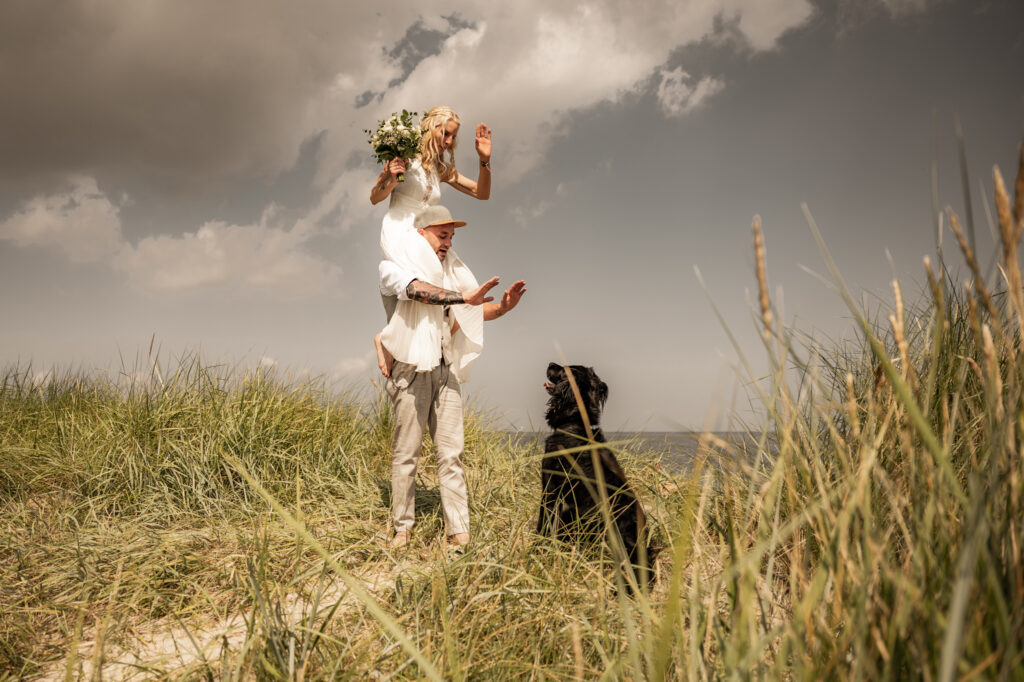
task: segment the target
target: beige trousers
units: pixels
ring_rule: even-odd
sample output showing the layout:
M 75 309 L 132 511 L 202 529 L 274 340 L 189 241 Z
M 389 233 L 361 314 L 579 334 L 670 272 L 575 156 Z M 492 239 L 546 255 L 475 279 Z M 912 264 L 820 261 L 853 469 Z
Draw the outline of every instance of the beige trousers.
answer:
M 393 446 L 392 487 L 392 508 L 395 532 L 408 531 L 414 524 L 416 467 L 420 453 L 424 429 L 429 428 L 437 456 L 437 469 L 445 526 L 449 535 L 469 532 L 469 514 L 465 476 L 461 459 L 464 441 L 461 387 L 444 362 L 429 372 L 416 372 L 413 365 L 396 361 L 386 387 L 394 407 L 395 427 Z

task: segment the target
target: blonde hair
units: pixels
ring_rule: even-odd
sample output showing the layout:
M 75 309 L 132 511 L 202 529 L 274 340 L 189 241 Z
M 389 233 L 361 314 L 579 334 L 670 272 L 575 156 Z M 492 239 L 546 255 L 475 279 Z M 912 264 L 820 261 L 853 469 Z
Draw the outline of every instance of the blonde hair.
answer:
M 440 181 L 449 181 L 457 176 L 454 159 L 454 150 L 457 145 L 454 141 L 449 151 L 449 160 L 446 162 L 433 132 L 438 127 L 444 128 L 450 121 L 454 121 L 457 125 L 461 125 L 461 120 L 451 107 L 440 105 L 432 108 L 424 114 L 421 124 L 421 128 L 424 133 L 420 143 L 421 166 L 427 171 L 432 171 L 436 173 Z

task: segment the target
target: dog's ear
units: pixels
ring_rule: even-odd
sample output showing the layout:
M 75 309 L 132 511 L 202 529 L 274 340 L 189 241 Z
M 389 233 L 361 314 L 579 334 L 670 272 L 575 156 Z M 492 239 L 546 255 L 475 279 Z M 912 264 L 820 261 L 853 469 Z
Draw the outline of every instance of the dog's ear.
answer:
M 582 399 L 586 402 L 589 402 L 591 395 L 591 375 L 590 368 L 579 365 L 570 365 L 567 370 L 570 372 Z
M 601 380 L 592 367 L 586 367 L 588 391 L 588 401 L 592 407 L 601 410 L 603 408 L 608 396 L 608 387 L 606 383 Z

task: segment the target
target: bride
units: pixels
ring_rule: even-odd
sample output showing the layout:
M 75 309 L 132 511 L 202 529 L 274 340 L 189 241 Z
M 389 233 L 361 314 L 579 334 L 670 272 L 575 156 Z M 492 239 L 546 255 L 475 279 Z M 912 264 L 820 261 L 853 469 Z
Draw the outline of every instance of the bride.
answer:
M 426 208 L 438 204 L 440 197 L 440 183 L 445 182 L 460 191 L 481 200 L 489 199 L 491 184 L 491 130 L 481 122 L 475 129 L 475 146 L 479 160 L 479 174 L 476 182 L 458 172 L 455 166 L 454 152 L 461 123 L 459 117 L 449 106 L 434 106 L 424 116 L 421 123 L 422 135 L 419 155 L 409 163 L 402 159 L 395 159 L 385 165 L 370 194 L 370 202 L 375 205 L 390 196 L 389 208 L 383 219 L 380 238 L 382 257 L 380 268 L 382 299 L 387 319 L 391 318 L 397 303 L 397 296 L 384 294 L 383 282 L 390 277 L 407 283 L 416 277 L 402 266 L 403 239 L 412 230 L 415 218 Z M 378 334 L 374 339 L 379 366 L 384 376 L 388 376 L 393 359 L 382 345 Z M 398 181 L 399 173 L 405 173 L 404 183 Z

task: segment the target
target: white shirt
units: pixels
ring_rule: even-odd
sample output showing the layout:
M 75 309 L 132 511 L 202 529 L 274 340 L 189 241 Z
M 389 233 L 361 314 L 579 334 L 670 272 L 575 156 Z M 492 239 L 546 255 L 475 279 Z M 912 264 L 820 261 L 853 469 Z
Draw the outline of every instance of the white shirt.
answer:
M 418 279 L 416 275 L 407 269 L 390 260 L 382 260 L 379 265 L 380 283 L 381 294 L 397 296 L 399 300 L 409 300 L 406 289 L 413 280 Z
M 449 362 L 453 373 L 460 382 L 468 381 L 470 366 L 483 349 L 483 307 L 464 304 L 452 305 L 450 318 L 459 323 L 459 330 L 451 338 L 450 347 L 445 348 L 444 335 L 446 328 L 442 306 L 422 303 L 408 299 L 403 290 L 413 278 L 452 291 L 467 292 L 479 286 L 473 274 L 452 249 L 441 262 L 427 241 L 418 232 L 409 232 L 396 250 L 397 260 L 411 268 L 416 268 L 416 276 L 409 278 L 409 270 L 392 262 L 395 267 L 381 265 L 381 275 L 388 274 L 388 290 L 400 298 L 393 315 L 381 334 L 382 343 L 398 360 L 416 366 L 416 371 L 429 371 L 445 360 Z

